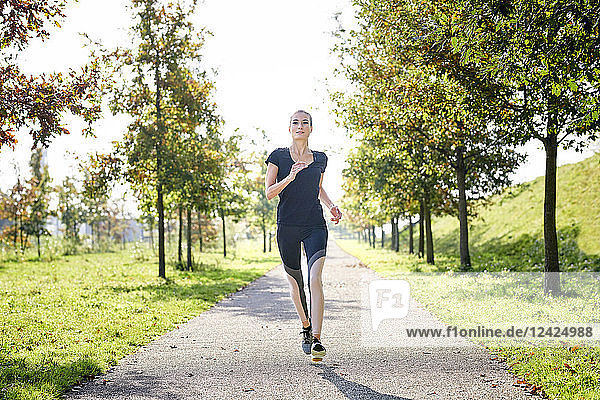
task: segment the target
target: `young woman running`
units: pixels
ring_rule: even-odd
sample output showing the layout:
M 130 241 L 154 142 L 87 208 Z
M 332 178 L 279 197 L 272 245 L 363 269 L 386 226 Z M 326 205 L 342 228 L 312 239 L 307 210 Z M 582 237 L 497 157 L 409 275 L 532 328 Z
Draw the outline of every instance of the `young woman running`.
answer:
M 323 176 L 328 161 L 325 153 L 308 149 L 308 139 L 312 131 L 312 116 L 304 110 L 298 110 L 290 118 L 289 131 L 292 137 L 292 145 L 287 148 L 279 148 L 273 151 L 266 160 L 267 168 L 265 183 L 267 196 L 269 200 L 279 195 L 279 201 L 277 209 L 277 239 L 279 251 L 290 287 L 291 297 L 303 327 L 302 349 L 307 354 L 312 354 L 312 361 L 321 361 L 327 352 L 320 341 L 324 307 L 324 300 L 321 273 L 325 258 L 328 233 L 320 200 L 325 204 L 333 216 L 332 220 L 337 224 L 343 215 L 338 207 L 333 204 L 322 186 Z M 301 268 L 301 242 L 303 243 L 308 265 L 308 283 L 310 299 L 310 316 L 308 311 Z

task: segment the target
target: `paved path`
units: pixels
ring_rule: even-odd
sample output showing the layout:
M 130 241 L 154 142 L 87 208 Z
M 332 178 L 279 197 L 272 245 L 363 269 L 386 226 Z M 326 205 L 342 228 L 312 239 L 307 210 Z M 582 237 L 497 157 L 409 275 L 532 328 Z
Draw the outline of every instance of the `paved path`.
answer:
M 344 252 L 331 240 L 328 245 L 328 256 L 323 272 L 324 289 L 326 302 L 322 341 L 329 352 L 322 363 L 314 363 L 300 350 L 300 324 L 289 295 L 283 267 L 279 265 L 243 289 L 223 300 L 207 311 L 140 349 L 137 353 L 125 357 L 105 375 L 100 376 L 64 395 L 68 399 L 339 399 L 487 399 L 531 399 L 539 396 L 527 394 L 526 388 L 515 386 L 516 378 L 507 371 L 504 364 L 493 359 L 483 347 L 474 345 L 453 347 L 369 347 L 361 345 L 361 300 L 359 282 L 366 277 L 378 279 L 378 275 L 370 269 L 357 266 L 358 260 Z M 410 321 L 435 323 L 434 316 L 411 302 Z

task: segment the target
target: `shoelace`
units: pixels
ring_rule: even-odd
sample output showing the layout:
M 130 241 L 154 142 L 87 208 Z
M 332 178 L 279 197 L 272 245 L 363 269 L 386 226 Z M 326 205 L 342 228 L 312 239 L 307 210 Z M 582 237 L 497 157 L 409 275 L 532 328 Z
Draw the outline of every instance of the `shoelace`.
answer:
M 304 336 L 303 337 L 304 340 L 308 341 L 312 338 L 312 334 L 311 330 L 308 330 L 304 329 L 299 333 Z

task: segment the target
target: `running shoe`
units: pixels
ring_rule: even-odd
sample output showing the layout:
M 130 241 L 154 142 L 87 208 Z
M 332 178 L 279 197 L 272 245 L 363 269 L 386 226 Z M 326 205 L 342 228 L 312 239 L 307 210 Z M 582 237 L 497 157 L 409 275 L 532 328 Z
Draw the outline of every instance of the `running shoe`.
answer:
M 312 357 L 312 361 L 321 361 L 326 354 L 326 351 L 324 347 L 321 343 L 320 340 L 315 337 L 313 337 L 312 349 L 311 350 Z
M 310 355 L 311 353 L 311 347 L 313 342 L 312 327 L 310 324 L 308 327 L 302 329 L 301 334 L 303 335 L 302 344 L 302 348 L 305 354 Z

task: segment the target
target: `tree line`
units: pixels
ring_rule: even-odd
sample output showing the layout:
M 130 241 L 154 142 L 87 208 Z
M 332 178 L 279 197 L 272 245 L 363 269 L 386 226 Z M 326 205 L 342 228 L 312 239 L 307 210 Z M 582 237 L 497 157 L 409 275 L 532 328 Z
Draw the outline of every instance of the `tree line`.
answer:
M 264 172 L 250 166 L 263 164 L 258 157 L 266 157 L 263 142 L 244 154 L 240 147 L 240 135 L 235 133 L 226 137 L 223 133 L 224 122 L 213 99 L 215 87 L 206 69 L 202 68 L 202 48 L 208 32 L 192 25 L 191 18 L 196 8 L 196 1 L 161 2 L 157 0 L 130 0 L 133 22 L 130 33 L 131 43 L 126 48 L 108 49 L 97 43 L 91 43 L 91 62 L 78 73 L 72 70 L 67 78 L 60 74 L 33 76 L 20 73 L 14 58 L 5 58 L 0 66 L 1 85 L 0 98 L 0 146 L 15 147 L 17 130 L 27 128 L 34 139 L 34 148 L 47 147 L 53 137 L 69 133 L 63 126 L 61 114 L 67 112 L 83 118 L 89 125 L 84 133 L 94 134 L 92 124 L 102 116 L 102 102 L 108 103 L 111 113 L 128 115 L 130 122 L 122 139 L 114 143 L 113 151 L 108 154 L 92 154 L 81 167 L 83 178 L 81 192 L 68 180 L 61 187 L 60 215 L 65 227 L 65 234 L 77 240 L 78 225 L 83 219 L 76 198 L 85 199 L 89 225 L 97 229 L 106 222 L 103 212 L 115 183 L 127 182 L 138 200 L 143 219 L 158 230 L 158 276 L 165 278 L 165 211 L 176 210 L 179 227 L 178 260 L 182 265 L 182 236 L 185 231 L 187 242 L 187 268 L 191 267 L 191 233 L 194 218 L 198 231 L 205 225 L 200 221 L 206 218 L 219 218 L 222 224 L 223 254 L 227 256 L 225 218 L 238 219 L 247 212 L 254 212 L 251 221 L 262 229 L 265 252 L 267 247 L 266 237 L 274 222 L 273 206 L 262 200 Z M 2 50 L 16 55 L 26 47 L 32 37 L 49 37 L 45 26 L 60 23 L 66 3 L 16 1 L 0 3 L 0 11 L 7 17 L 2 20 Z M 25 225 L 13 222 L 5 229 L 8 235 L 19 236 L 22 249 L 28 244 Z M 33 201 L 22 206 L 22 211 L 10 215 L 32 221 L 35 214 Z M 40 216 L 38 237 L 46 233 L 42 228 L 49 213 Z M 2 197 L 12 204 L 20 203 L 12 193 Z M 203 234 L 199 231 L 198 238 L 201 250 Z M 44 198 L 41 194 L 31 198 Z
M 551 2 L 518 0 L 509 2 L 481 0 L 441 1 L 394 1 L 354 0 L 358 26 L 351 30 L 340 29 L 335 33 L 339 39 L 333 51 L 341 61 L 336 73 L 347 81 L 350 89 L 331 91 L 338 119 L 359 142 L 348 159 L 350 167 L 344 171 L 347 208 L 355 225 L 364 229 L 391 220 L 393 236 L 397 237 L 399 217 L 409 221 L 411 242 L 413 216 L 418 216 L 421 241 L 424 236 L 426 262 L 434 263 L 431 214 L 453 214 L 459 219 L 460 268 L 464 271 L 472 269 L 468 241 L 468 221 L 475 213 L 474 200 L 485 198 L 511 184 L 510 176 L 525 158 L 515 148 L 533 139 L 541 141 L 546 153 L 544 209 L 545 293 L 560 293 L 558 246 L 556 231 L 556 160 L 559 147 L 580 150 L 598 137 L 600 73 L 600 9 L 591 2 L 568 0 Z

